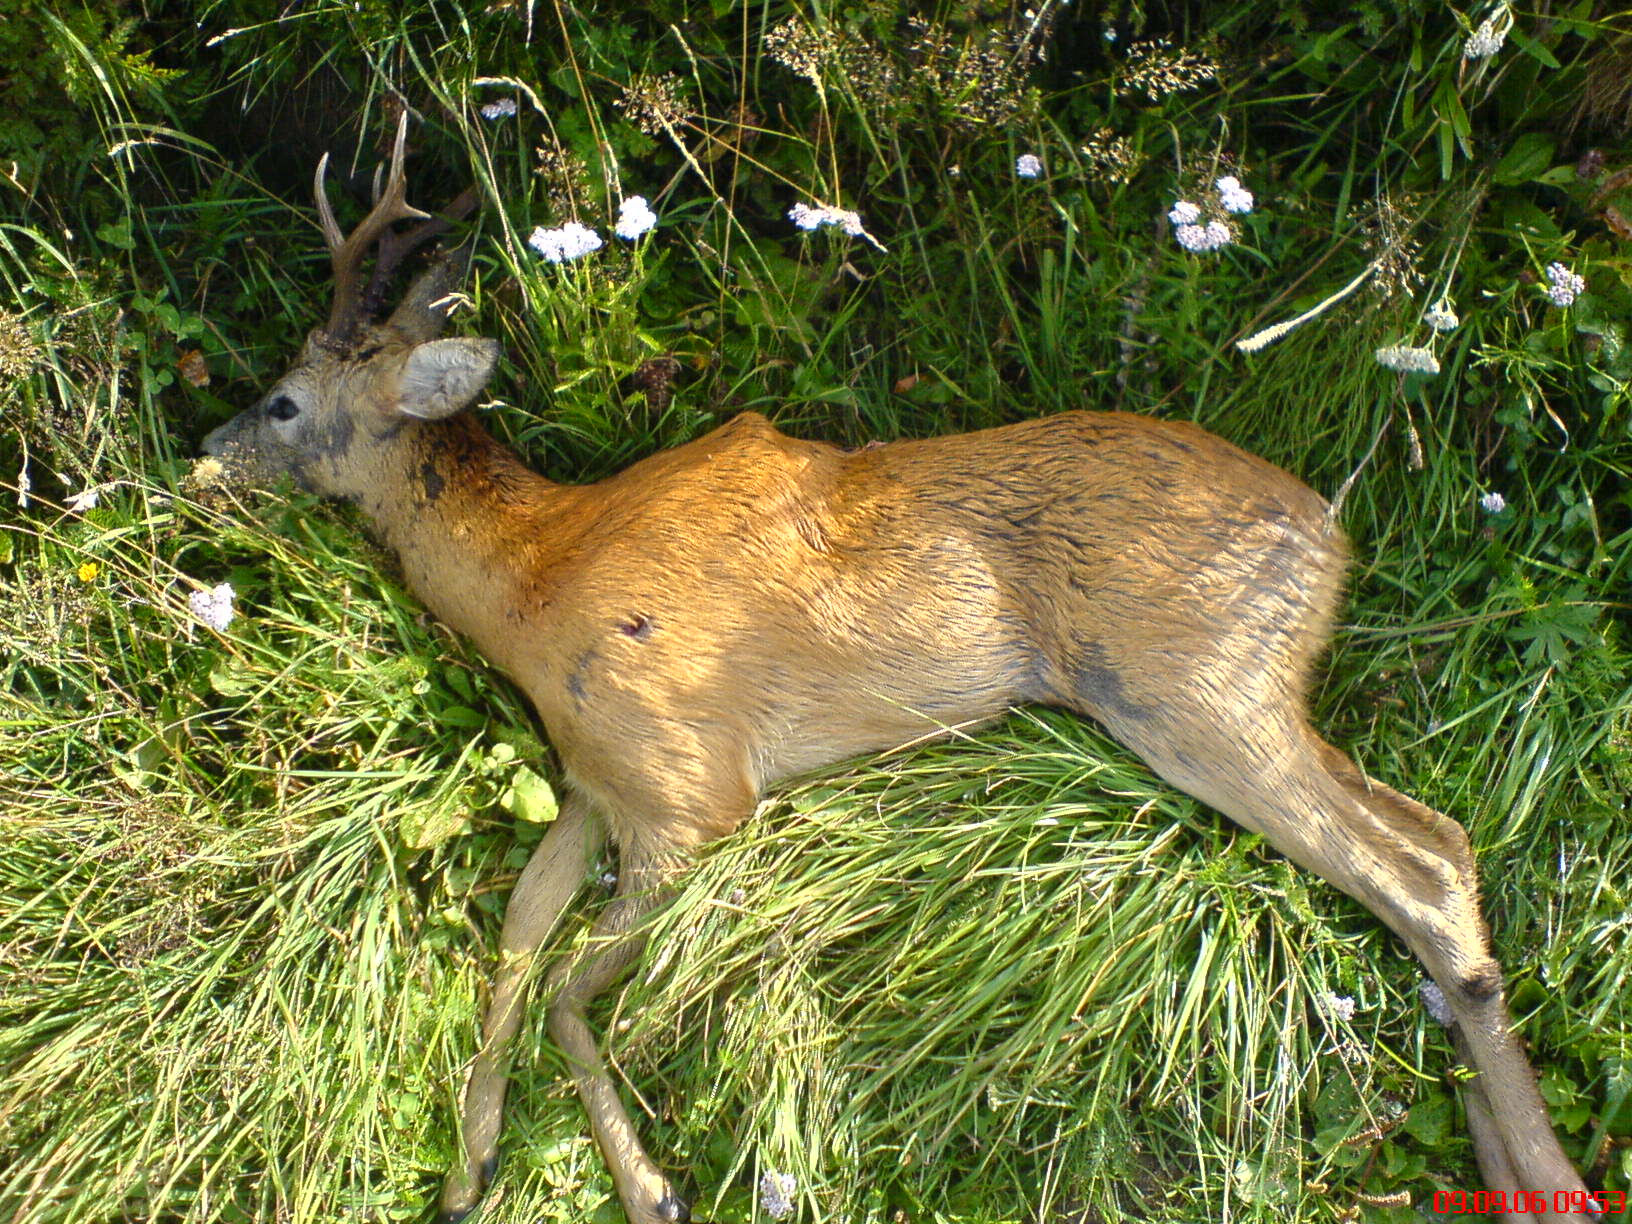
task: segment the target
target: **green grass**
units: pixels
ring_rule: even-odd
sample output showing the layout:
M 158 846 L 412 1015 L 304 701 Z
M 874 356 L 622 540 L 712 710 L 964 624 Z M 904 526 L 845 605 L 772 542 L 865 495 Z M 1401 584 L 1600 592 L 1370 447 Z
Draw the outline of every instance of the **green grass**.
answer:
M 204 494 L 186 480 L 198 439 L 275 378 L 321 313 L 326 269 L 306 197 L 317 152 L 378 135 L 392 89 L 421 111 L 411 194 L 435 202 L 475 177 L 485 192 L 472 301 L 453 326 L 505 342 L 491 425 L 555 479 L 592 480 L 754 407 L 794 434 L 842 442 L 943 433 L 1084 405 L 1194 419 L 1336 494 L 1356 552 L 1353 600 L 1314 698 L 1317 724 L 1375 775 L 1468 824 L 1510 996 L 1568 1150 L 1600 1185 L 1632 1182 L 1631 672 L 1627 637 L 1632 531 L 1628 266 L 1605 207 L 1628 209 L 1612 82 L 1629 32 L 1576 17 L 1516 12 L 1513 37 L 1490 62 L 1464 61 L 1456 15 L 1400 3 L 1335 18 L 1269 5 L 1200 6 L 1134 27 L 1047 5 L 1044 62 L 1022 45 L 982 58 L 1010 15 L 935 8 L 917 28 L 893 5 L 824 18 L 794 7 L 514 9 L 437 2 L 404 17 L 384 5 L 304 10 L 277 24 L 239 4 L 148 6 L 135 21 L 29 18 L 0 37 L 0 93 L 44 135 L 0 125 L 17 169 L 0 214 L 0 970 L 0 1219 L 15 1221 L 425 1219 L 453 1151 L 456 1102 L 505 896 L 542 829 L 513 789 L 554 766 L 520 695 L 411 602 L 349 512 L 297 495 Z M 1154 777 L 1089 723 L 1028 709 L 991 728 L 785 786 L 691 873 L 640 968 L 595 1013 L 649 1146 L 719 1224 L 765 1218 L 753 1189 L 764 1170 L 793 1172 L 804 1221 L 1412 1220 L 1432 1188 L 1476 1188 L 1447 1039 L 1419 1006 L 1420 969 L 1371 917 Z M 610 1182 L 540 1015 L 520 1036 L 500 1173 L 483 1220 L 617 1220 Z M 605 233 L 619 195 L 643 193 L 664 219 L 651 238 L 554 269 L 528 251 L 526 234 L 576 215 Z M 1162 214 L 1232 171 L 1259 197 L 1225 251 L 1185 254 Z M 1139 39 L 1161 34 L 1218 59 L 1218 81 L 1155 96 L 1126 87 Z M 1428 340 L 1421 311 L 1449 291 L 1462 324 L 1434 342 L 1442 373 L 1401 378 L 1376 364 L 1378 346 Z M 819 87 L 765 52 L 764 35 L 798 12 L 825 38 Z M 1307 310 L 1385 255 L 1374 282 L 1254 356 L 1233 342 Z M 881 246 L 787 223 L 795 199 L 855 207 Z M 240 615 L 218 633 L 188 613 L 189 593 L 228 581 Z M 679 362 L 671 400 L 638 394 L 630 376 L 654 355 Z M 624 90 L 667 77 L 686 104 L 657 121 Z M 1555 259 L 1588 277 L 1587 294 L 1561 309 L 1541 292 Z M 1119 179 L 1092 153 L 1112 139 L 1134 160 Z M 474 108 L 513 92 L 520 114 L 489 123 Z M 560 956 L 586 933 L 592 902 L 558 940 Z M 1020 152 L 1044 158 L 1041 180 L 1015 177 Z

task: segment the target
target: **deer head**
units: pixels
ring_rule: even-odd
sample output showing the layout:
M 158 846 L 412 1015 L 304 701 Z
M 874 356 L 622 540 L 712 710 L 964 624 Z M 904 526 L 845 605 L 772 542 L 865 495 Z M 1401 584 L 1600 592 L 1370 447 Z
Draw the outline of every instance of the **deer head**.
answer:
M 441 420 L 469 407 L 491 377 L 501 349 L 496 341 L 480 338 L 440 338 L 452 291 L 463 281 L 470 248 L 442 255 L 414 281 L 398 308 L 384 322 L 370 318 L 369 304 L 378 300 L 401 260 L 450 225 L 406 203 L 404 166 L 406 111 L 399 123 L 383 190 L 376 174 L 373 210 L 347 237 L 341 234 L 326 193 L 327 153 L 318 164 L 314 188 L 320 224 L 331 258 L 334 287 L 328 322 L 310 333 L 294 366 L 252 406 L 204 438 L 203 452 L 224 462 L 236 477 L 268 481 L 286 473 L 315 493 L 355 499 L 377 475 L 388 453 L 414 422 Z M 468 211 L 476 203 L 474 190 L 463 193 L 447 210 L 451 216 Z M 378 247 L 373 277 L 365 291 L 362 278 L 363 260 Z M 396 222 L 415 219 L 422 224 L 401 235 L 392 230 Z

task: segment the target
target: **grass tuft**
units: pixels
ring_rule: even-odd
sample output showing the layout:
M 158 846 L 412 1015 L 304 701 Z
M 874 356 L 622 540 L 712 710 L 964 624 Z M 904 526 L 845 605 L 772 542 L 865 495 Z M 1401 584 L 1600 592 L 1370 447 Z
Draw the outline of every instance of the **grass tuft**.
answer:
M 411 194 L 431 204 L 479 184 L 475 277 L 453 326 L 505 344 L 487 421 L 553 479 L 593 480 L 755 408 L 789 432 L 852 446 L 1089 407 L 1193 419 L 1337 495 L 1356 556 L 1352 605 L 1313 698 L 1317 724 L 1375 775 L 1468 825 L 1512 1002 L 1569 1155 L 1610 1191 L 1632 1183 L 1630 603 L 1632 520 L 1624 126 L 1624 16 L 1240 3 L 1145 14 L 981 6 L 464 5 L 294 7 L 273 21 L 242 2 L 120 4 L 7 18 L 0 50 L 0 714 L 0 1220 L 37 1222 L 424 1219 L 451 1158 L 457 1101 L 505 899 L 549 817 L 553 759 L 521 696 L 411 601 L 352 513 L 292 491 L 222 491 L 188 479 L 197 441 L 276 379 L 321 311 L 328 267 L 307 204 L 312 166 L 329 150 L 342 223 L 366 206 L 367 178 L 401 106 L 413 107 Z M 996 726 L 785 786 L 691 872 L 638 970 L 594 1014 L 651 1147 L 719 1224 L 767 1219 L 761 1176 L 791 1173 L 797 1219 L 888 1222 L 1413 1220 L 1434 1189 L 1477 1189 L 1446 1036 L 1421 1010 L 1418 967 L 1372 918 L 1153 776 L 1088 723 L 1027 709 Z M 538 1008 L 519 1038 L 501 1168 L 483 1220 L 617 1221 L 618 1208 Z M 1183 250 L 1167 214 L 1181 198 L 1219 212 L 1233 240 L 1208 253 Z M 526 238 L 575 220 L 606 240 L 593 257 L 545 264 Z M 794 204 L 854 210 L 865 235 L 794 228 Z M 610 234 L 620 201 L 642 194 L 660 221 L 634 243 Z M 212 628 L 190 599 L 230 584 L 232 621 Z M 1428 351 L 1435 376 L 1384 369 L 1379 348 Z M 1222 214 L 1215 181 L 1230 174 L 1256 196 L 1252 212 Z M 1469 58 L 1467 39 L 1488 18 L 1511 29 L 1494 55 Z M 556 958 L 584 939 L 593 902 L 557 940 Z M 1254 353 L 1238 341 L 1307 315 Z M 1553 263 L 1586 284 L 1561 303 Z

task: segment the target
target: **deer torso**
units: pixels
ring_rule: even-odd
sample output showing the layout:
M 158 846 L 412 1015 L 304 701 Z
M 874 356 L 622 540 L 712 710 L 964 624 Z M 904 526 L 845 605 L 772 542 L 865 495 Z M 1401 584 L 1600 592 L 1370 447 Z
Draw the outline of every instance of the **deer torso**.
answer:
M 1234 657 L 1274 659 L 1278 685 L 1302 686 L 1283 649 L 1258 650 L 1254 636 L 1304 637 L 1310 617 L 1328 616 L 1341 574 L 1342 542 L 1326 529 L 1324 502 L 1288 474 L 1192 426 L 1118 414 L 1068 413 L 971 434 L 847 451 L 786 436 L 753 413 L 592 486 L 559 486 L 529 472 L 467 415 L 422 427 L 402 460 L 397 498 L 371 508 L 417 594 L 527 690 L 573 782 L 634 823 L 647 810 L 705 842 L 743 818 L 766 783 L 865 752 L 888 749 L 992 718 L 1014 704 L 1038 700 L 1091 708 L 1112 723 L 1162 699 L 1142 678 L 1160 663 L 1164 684 L 1176 657 L 1217 670 L 1221 643 L 1238 642 Z

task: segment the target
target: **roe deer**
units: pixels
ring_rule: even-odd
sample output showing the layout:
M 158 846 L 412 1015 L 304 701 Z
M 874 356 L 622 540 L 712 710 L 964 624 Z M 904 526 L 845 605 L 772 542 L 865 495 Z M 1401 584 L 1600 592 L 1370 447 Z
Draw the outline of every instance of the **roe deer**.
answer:
M 312 491 L 357 503 L 395 553 L 416 596 L 526 690 L 565 769 L 565 802 L 509 898 L 496 975 L 463 1102 L 462 1153 L 441 1194 L 446 1219 L 470 1212 L 496 1167 L 509 1042 L 522 1019 L 531 966 L 607 835 L 622 856 L 619 883 L 588 947 L 548 975 L 549 1030 L 564 1052 L 623 1207 L 633 1224 L 689 1218 L 672 1181 L 642 1148 L 585 1020 L 585 1007 L 637 959 L 646 918 L 698 849 L 734 830 L 778 779 L 997 716 L 1020 702 L 1059 705 L 1096 719 L 1163 778 L 1249 829 L 1365 905 L 1408 944 L 1446 996 L 1459 1056 L 1478 1074 L 1466 1083 L 1467 1121 L 1488 1190 L 1564 1192 L 1556 1219 L 1587 1220 L 1591 1203 L 1555 1136 L 1503 998 L 1502 976 L 1481 917 L 1470 840 L 1457 822 L 1368 777 L 1308 725 L 1304 692 L 1312 664 L 1326 647 L 1345 580 L 1346 546 L 1324 500 L 1291 475 L 1193 425 L 1115 413 L 1070 412 L 971 434 L 847 451 L 786 436 L 753 413 L 592 486 L 558 486 L 529 470 L 465 411 L 488 383 L 501 351 L 489 338 L 437 338 L 469 253 L 434 262 L 385 323 L 365 320 L 360 268 L 368 247 L 417 211 L 406 204 L 401 125 L 384 187 L 365 222 L 343 239 L 317 173 L 317 207 L 334 266 L 334 307 L 295 365 L 259 402 L 207 436 L 202 449 L 254 478 L 289 472 Z

